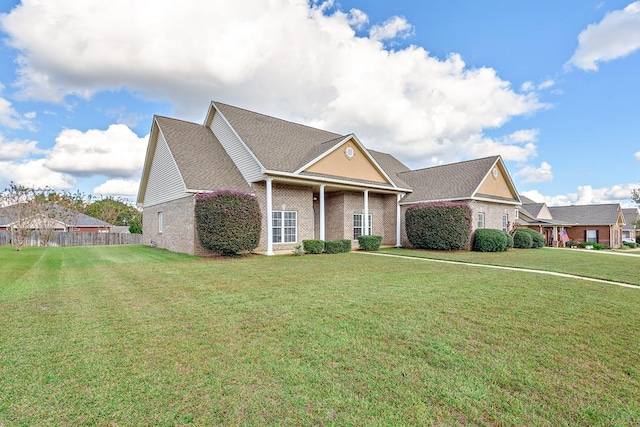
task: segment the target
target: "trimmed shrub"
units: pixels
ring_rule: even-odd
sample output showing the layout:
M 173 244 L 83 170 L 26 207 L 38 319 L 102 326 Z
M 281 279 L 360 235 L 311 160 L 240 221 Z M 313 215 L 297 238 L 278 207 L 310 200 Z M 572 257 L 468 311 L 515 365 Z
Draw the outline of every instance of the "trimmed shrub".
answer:
M 338 240 L 343 243 L 342 244 L 343 248 L 342 247 L 342 252 L 347 253 L 351 251 L 352 249 L 352 241 L 349 239 L 341 239 L 343 240 Z
M 513 236 L 514 240 L 514 248 L 527 249 L 532 248 L 533 244 L 533 238 L 531 234 L 525 231 L 525 229 L 518 228 L 515 232 Z
M 325 252 L 329 254 L 334 254 L 344 252 L 344 245 L 342 240 L 327 240 L 329 241 L 325 241 Z
M 544 236 L 540 233 L 532 229 L 528 228 L 520 228 L 517 230 L 521 230 L 525 232 L 530 234 L 533 240 L 532 247 L 533 248 L 541 248 L 546 246 L 546 244 Z
M 241 252 L 254 250 L 259 244 L 261 228 L 261 216 L 259 204 L 255 196 L 245 193 L 229 191 L 225 191 L 197 194 L 195 202 L 195 219 L 197 232 L 200 243 L 204 248 L 226 256 L 236 255 Z
M 304 240 L 302 241 L 303 245 L 303 248 L 306 253 L 317 254 L 323 253 L 325 244 L 324 241 L 320 240 Z
M 381 244 L 382 240 L 382 236 L 376 235 L 360 235 L 358 237 L 359 249 L 366 251 L 373 251 L 378 250 Z
M 459 250 L 468 248 L 472 230 L 472 211 L 468 204 L 457 202 L 434 202 L 414 205 L 408 208 L 405 214 L 405 226 L 409 242 L 416 248 L 436 250 Z
M 499 252 L 506 251 L 508 247 L 508 235 L 501 230 L 493 229 L 477 229 L 474 234 L 473 245 L 473 250 L 483 252 Z

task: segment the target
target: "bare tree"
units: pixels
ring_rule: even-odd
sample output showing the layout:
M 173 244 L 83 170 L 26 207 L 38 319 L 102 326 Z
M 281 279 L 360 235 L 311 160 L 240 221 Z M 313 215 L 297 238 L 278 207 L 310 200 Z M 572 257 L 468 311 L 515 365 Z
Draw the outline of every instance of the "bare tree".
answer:
M 49 245 L 56 231 L 66 229 L 77 224 L 77 218 L 82 210 L 87 206 L 84 195 L 80 192 L 72 193 L 58 193 L 47 187 L 43 188 L 33 188 L 11 182 L 10 186 L 0 193 L 0 206 L 4 217 L 11 234 L 11 241 L 16 250 L 21 250 L 27 238 L 32 232 L 37 231 L 39 235 L 41 244 L 45 246 Z

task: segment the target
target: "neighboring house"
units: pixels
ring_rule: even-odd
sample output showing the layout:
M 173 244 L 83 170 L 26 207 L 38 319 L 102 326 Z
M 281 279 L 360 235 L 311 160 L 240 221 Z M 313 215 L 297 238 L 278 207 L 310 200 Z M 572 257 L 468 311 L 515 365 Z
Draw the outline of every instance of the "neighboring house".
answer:
M 622 231 L 625 220 L 622 209 L 620 204 L 602 204 L 588 205 L 554 206 L 549 207 L 544 203 L 537 203 L 521 195 L 522 203 L 519 225 L 534 229 L 544 234 L 549 246 L 559 245 L 560 239 L 560 234 L 564 228 L 569 240 L 579 243 L 585 242 L 599 243 L 614 248 L 619 248 L 622 244 Z
M 639 220 L 640 222 L 640 209 L 636 208 L 624 208 L 623 213 L 625 221 L 622 231 L 622 236 L 623 240 L 628 239 L 625 241 L 635 241 L 640 235 Z
M 409 246 L 403 226 L 405 209 L 414 203 L 445 200 L 469 202 L 474 214 L 474 227 L 509 228 L 516 215 L 520 199 L 502 159 L 498 156 L 413 171 L 389 154 L 368 150 L 354 134 L 342 135 L 287 121 L 212 101 L 203 125 L 164 117 L 154 116 L 137 202 L 143 209 L 143 232 L 145 241 L 173 251 L 194 254 L 208 253 L 199 245 L 194 222 L 195 194 L 223 189 L 251 193 L 257 197 L 262 213 L 262 234 L 257 250 L 268 254 L 292 249 L 306 239 L 355 239 L 362 234 L 382 235 L 384 245 Z
M 55 215 L 51 218 L 38 218 L 40 217 L 24 218 L 22 221 L 24 227 L 34 230 L 46 228 L 56 231 L 68 232 L 72 231 L 76 232 L 109 233 L 113 226 L 106 222 L 81 213 L 74 212 L 74 213 L 63 215 Z M 8 211 L 11 207 L 0 208 L 0 230 L 9 230 L 16 227 L 15 221 L 11 220 Z

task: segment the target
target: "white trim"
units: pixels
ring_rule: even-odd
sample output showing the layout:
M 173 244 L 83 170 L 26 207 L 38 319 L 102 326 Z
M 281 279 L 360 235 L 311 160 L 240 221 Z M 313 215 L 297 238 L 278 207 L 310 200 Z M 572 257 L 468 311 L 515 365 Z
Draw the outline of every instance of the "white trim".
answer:
M 397 194 L 396 213 L 396 247 L 402 247 L 401 240 L 401 210 L 400 201 L 402 197 L 402 195 L 401 194 Z
M 488 202 L 496 204 L 501 204 L 517 206 L 517 205 L 521 204 L 515 201 L 511 201 L 499 199 L 495 199 L 480 197 L 468 197 L 466 198 L 458 198 L 436 199 L 432 199 L 416 201 L 406 202 L 401 202 L 400 205 L 410 205 L 422 203 L 440 202 L 447 201 L 456 201 L 465 202 L 469 201 Z
M 272 214 L 272 178 L 267 177 L 266 182 L 266 203 L 267 241 L 267 248 L 266 255 L 273 255 L 273 247 Z
M 319 193 L 319 203 L 320 207 L 319 218 L 319 240 L 325 240 L 325 185 L 321 183 Z
M 264 174 L 278 177 L 289 178 L 291 182 L 296 182 L 307 185 L 310 183 L 318 184 L 322 183 L 331 184 L 338 184 L 349 189 L 359 189 L 366 188 L 380 190 L 386 190 L 391 194 L 395 194 L 399 191 L 407 193 L 411 193 L 413 190 L 406 188 L 382 186 L 384 185 L 367 184 L 330 178 L 313 176 L 298 175 L 294 173 L 270 170 L 265 170 Z
M 273 210 L 270 225 L 273 233 L 273 214 L 279 214 L 280 220 L 280 241 L 272 242 L 277 245 L 280 244 L 290 244 L 297 243 L 298 239 L 298 212 L 293 210 Z M 286 214 L 294 214 L 295 224 L 294 241 L 286 241 L 286 229 L 291 227 L 286 227 L 285 223 L 286 219 Z
M 364 190 L 364 197 L 363 218 L 363 235 L 369 235 L 369 215 L 368 210 L 369 212 L 368 205 L 368 190 Z

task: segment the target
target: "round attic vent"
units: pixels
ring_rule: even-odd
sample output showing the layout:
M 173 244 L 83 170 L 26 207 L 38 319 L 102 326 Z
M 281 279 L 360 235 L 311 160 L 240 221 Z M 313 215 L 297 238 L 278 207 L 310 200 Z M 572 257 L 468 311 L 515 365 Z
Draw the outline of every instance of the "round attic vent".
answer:
M 498 176 L 499 172 L 497 168 L 494 168 L 492 172 L 493 177 L 495 180 Z
M 346 148 L 345 152 L 345 156 L 349 159 L 353 158 L 355 154 L 355 152 L 353 148 L 349 146 L 349 147 Z

